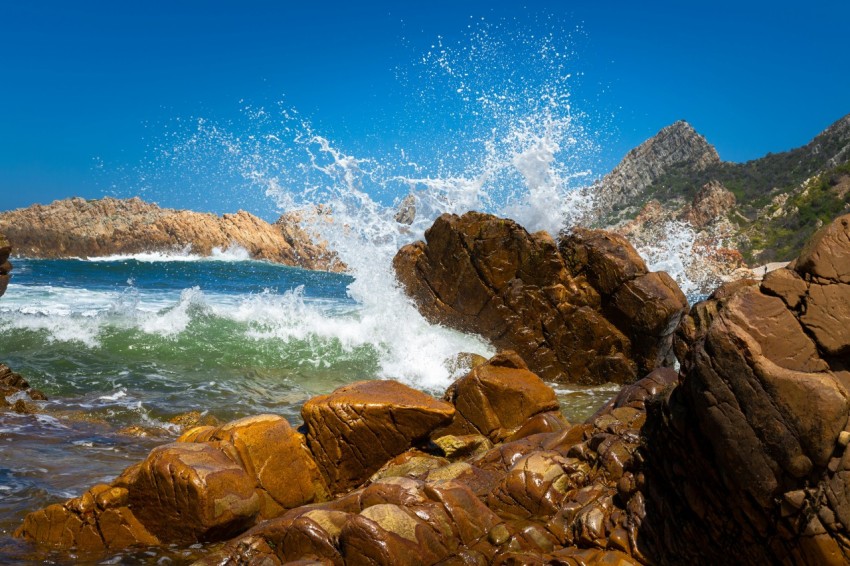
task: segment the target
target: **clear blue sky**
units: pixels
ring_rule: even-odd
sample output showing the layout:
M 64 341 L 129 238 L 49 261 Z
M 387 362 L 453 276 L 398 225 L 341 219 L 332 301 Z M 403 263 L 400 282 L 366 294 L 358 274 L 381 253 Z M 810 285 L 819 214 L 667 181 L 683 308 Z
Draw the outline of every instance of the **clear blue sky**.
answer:
M 463 37 L 470 22 L 482 19 L 510 28 L 570 31 L 563 37 L 573 51 L 577 78 L 572 103 L 589 114 L 588 127 L 598 129 L 601 151 L 594 172 L 604 174 L 631 148 L 676 119 L 686 119 L 714 145 L 725 160 L 742 161 L 802 145 L 835 120 L 850 112 L 850 77 L 845 25 L 850 19 L 850 2 L 629 2 L 581 3 L 561 1 L 497 2 L 489 1 L 368 2 L 178 1 L 0 1 L 0 208 L 14 208 L 70 196 L 101 197 L 110 184 L 126 182 L 129 193 L 152 147 L 176 119 L 203 116 L 222 121 L 236 119 L 243 106 L 284 99 L 344 147 L 368 148 L 371 139 L 392 144 L 394 118 L 404 114 L 404 89 L 417 89 L 418 84 L 399 84 L 398 73 L 441 36 L 450 42 Z M 237 199 L 205 205 L 176 199 L 164 205 L 233 209 L 247 204 Z

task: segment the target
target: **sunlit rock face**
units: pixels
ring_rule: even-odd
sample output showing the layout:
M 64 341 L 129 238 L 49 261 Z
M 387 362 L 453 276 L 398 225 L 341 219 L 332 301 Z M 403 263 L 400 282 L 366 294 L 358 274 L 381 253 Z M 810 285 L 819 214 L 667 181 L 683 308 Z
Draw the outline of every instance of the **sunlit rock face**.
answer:
M 251 258 L 313 269 L 337 269 L 342 267 L 324 246 L 315 242 L 298 224 L 299 218 L 292 216 L 282 217 L 274 226 L 245 211 L 222 215 L 164 208 L 137 198 L 117 199 L 107 197 L 97 200 L 75 198 L 58 201 L 46 206 L 37 205 L 0 214 L 0 226 L 13 244 L 18 254 L 30 257 L 58 258 L 67 257 L 95 257 L 122 254 L 187 252 L 203 256 L 219 253 L 243 254 L 245 259 Z
M 841 217 L 814 237 L 791 267 L 767 274 L 763 282 L 740 282 L 722 287 L 707 301 L 695 305 L 679 329 L 677 351 L 683 361 L 681 385 L 651 406 L 646 427 L 647 481 L 656 488 L 649 490 L 642 539 L 652 554 L 667 563 L 690 559 L 717 563 L 732 554 L 742 563 L 786 562 L 800 564 L 845 564 L 850 558 L 850 547 L 846 544 L 850 522 L 850 455 L 848 451 L 850 406 L 850 309 L 850 216 Z
M 651 138 L 629 152 L 617 166 L 594 186 L 593 192 L 597 200 L 597 207 L 606 214 L 630 205 L 639 200 L 644 190 L 656 181 L 673 166 L 697 172 L 721 161 L 716 149 L 686 121 L 678 121 L 664 128 Z
M 427 320 L 484 336 L 498 348 L 515 350 L 534 373 L 548 381 L 587 384 L 632 382 L 659 366 L 672 365 L 672 335 L 687 307 L 687 301 L 675 282 L 664 272 L 649 273 L 644 262 L 623 237 L 597 230 L 577 229 L 555 241 L 547 232 L 529 233 L 514 221 L 472 211 L 461 216 L 443 214 L 425 234 L 425 241 L 403 247 L 395 257 L 394 265 L 398 278 Z

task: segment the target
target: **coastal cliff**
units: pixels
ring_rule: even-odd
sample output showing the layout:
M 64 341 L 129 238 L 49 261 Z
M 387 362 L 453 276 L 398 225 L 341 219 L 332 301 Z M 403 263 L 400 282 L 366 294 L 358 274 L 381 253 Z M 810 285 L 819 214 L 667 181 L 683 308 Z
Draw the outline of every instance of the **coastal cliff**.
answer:
M 245 211 L 219 216 L 214 214 L 164 208 L 137 198 L 117 199 L 107 197 L 99 200 L 76 198 L 56 201 L 49 205 L 34 205 L 27 208 L 0 213 L 0 231 L 4 232 L 19 255 L 30 257 L 52 258 L 73 257 L 90 257 L 151 252 L 179 253 L 188 249 L 193 253 L 206 256 L 212 254 L 214 249 L 225 250 L 237 245 L 247 251 L 249 257 L 308 269 L 337 270 L 344 268 L 323 244 L 315 242 L 311 236 L 295 222 L 284 219 L 273 225 Z

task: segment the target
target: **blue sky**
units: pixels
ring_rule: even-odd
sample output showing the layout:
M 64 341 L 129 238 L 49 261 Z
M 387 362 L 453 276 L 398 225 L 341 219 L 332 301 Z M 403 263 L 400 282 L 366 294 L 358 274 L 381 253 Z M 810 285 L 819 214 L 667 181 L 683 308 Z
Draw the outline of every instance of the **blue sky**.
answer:
M 725 160 L 742 161 L 798 146 L 850 111 L 850 77 L 843 25 L 850 20 L 849 2 L 628 2 L 582 3 L 546 1 L 512 2 L 325 2 L 319 3 L 194 1 L 60 2 L 0 0 L 0 208 L 14 208 L 76 195 L 94 198 L 111 192 L 129 197 L 145 176 L 148 183 L 163 182 L 162 164 L 156 165 L 158 175 L 146 175 L 146 163 L 179 121 L 201 116 L 221 123 L 238 122 L 246 105 L 261 106 L 283 100 L 344 149 L 368 154 L 371 145 L 391 145 L 428 132 L 403 123 L 412 94 L 423 85 L 398 79 L 441 37 L 446 44 L 463 44 L 472 24 L 494 23 L 508 40 L 553 32 L 571 53 L 572 105 L 586 115 L 584 125 L 600 145 L 591 165 L 595 173 L 604 174 L 631 148 L 676 119 L 686 119 L 715 146 Z M 222 197 L 204 200 L 164 189 L 152 192 L 163 205 L 226 210 L 263 207 L 262 198 Z

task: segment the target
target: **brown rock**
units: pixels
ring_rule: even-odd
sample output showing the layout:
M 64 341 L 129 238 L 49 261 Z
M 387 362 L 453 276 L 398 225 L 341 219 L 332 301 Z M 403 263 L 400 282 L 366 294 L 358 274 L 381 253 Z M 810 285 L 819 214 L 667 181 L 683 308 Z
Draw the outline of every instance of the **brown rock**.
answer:
M 261 497 L 260 519 L 271 518 L 281 514 L 283 510 L 323 500 L 328 497 L 327 488 L 312 455 L 307 448 L 304 436 L 292 428 L 286 420 L 277 415 L 260 415 L 236 420 L 198 435 L 191 441 L 196 442 L 224 441 L 234 448 L 238 463 L 256 483 Z
M 796 261 L 796 270 L 801 274 L 840 283 L 850 284 L 850 215 L 845 215 L 837 219 L 816 233 L 806 245 Z
M 662 336 L 648 336 L 639 323 L 665 330 L 674 327 L 687 305 L 671 286 L 657 276 L 638 286 L 648 304 L 630 307 L 641 316 L 669 314 L 668 320 L 637 321 L 620 315 L 609 317 L 609 298 L 630 280 L 646 275 L 646 266 L 624 239 L 601 231 L 579 230 L 561 239 L 560 250 L 546 233 L 530 234 L 512 221 L 470 211 L 462 216 L 442 215 L 426 233 L 426 243 L 419 242 L 400 249 L 393 262 L 399 280 L 429 320 L 485 336 L 499 348 L 515 350 L 535 373 L 547 381 L 583 383 L 628 382 L 670 360 L 670 331 Z M 633 354 L 633 342 L 638 342 L 636 360 Z M 672 308 L 676 301 L 682 301 L 678 309 Z
M 27 515 L 21 527 L 13 535 L 41 544 L 66 548 L 75 548 L 81 551 L 94 551 L 108 549 L 116 549 L 134 545 L 157 545 L 161 542 L 142 525 L 127 506 L 127 490 L 98 484 L 78 498 L 70 500 L 63 505 L 56 504 Z
M 12 266 L 8 259 L 11 253 L 12 249 L 8 241 L 2 233 L 0 233 L 0 297 L 4 294 L 8 286 L 10 278 L 10 271 L 12 270 Z
M 347 490 L 363 482 L 387 461 L 410 448 L 413 443 L 424 439 L 437 427 L 451 420 L 455 412 L 452 406 L 394 381 L 364 381 L 341 387 L 330 394 L 316 397 L 307 401 L 302 409 L 302 416 L 308 429 L 307 442 L 332 492 L 336 493 Z
M 625 283 L 648 273 L 645 262 L 623 236 L 607 231 L 578 228 L 560 240 L 559 249 L 573 275 L 586 277 L 590 283 L 601 295 L 610 296 Z
M 18 253 L 31 257 L 89 257 L 146 252 L 179 252 L 188 247 L 196 254 L 211 255 L 213 248 L 226 249 L 236 245 L 245 249 L 252 258 L 315 269 L 336 269 L 326 247 L 315 244 L 306 232 L 288 219 L 282 219 L 274 226 L 245 211 L 220 216 L 183 210 L 164 209 L 136 198 L 121 200 L 107 197 L 98 201 L 75 198 L 58 201 L 46 206 L 39 205 L 0 214 L 0 230 L 4 231 Z
M 10 405 L 5 398 L 19 392 L 24 391 L 31 400 L 36 401 L 47 400 L 47 397 L 40 391 L 32 388 L 25 378 L 13 371 L 6 364 L 0 364 L 0 406 L 6 407 Z M 28 413 L 35 412 L 35 405 L 26 402 L 22 399 L 18 399 L 14 405 L 16 411 L 20 413 Z
M 733 554 L 742 563 L 792 562 L 799 564 L 847 563 L 850 549 L 846 544 L 850 510 L 846 469 L 850 468 L 846 445 L 850 404 L 846 363 L 847 323 L 850 286 L 841 281 L 850 248 L 845 219 L 840 219 L 813 238 L 793 267 L 769 274 L 759 287 L 746 282 L 721 288 L 706 302 L 695 305 L 679 332 L 684 351 L 681 385 L 652 403 L 643 429 L 646 507 L 638 537 L 654 563 L 686 560 L 723 561 Z M 673 533 L 689 533 L 689 543 L 679 544 Z M 706 541 L 693 550 L 693 537 Z
M 554 514 L 569 489 L 576 486 L 570 484 L 570 479 L 565 470 L 567 463 L 564 457 L 553 451 L 536 451 L 519 459 L 511 468 L 495 490 L 487 498 L 487 505 L 501 517 L 507 519 L 521 518 L 525 519 L 532 518 L 545 519 Z
M 729 212 L 736 204 L 736 197 L 718 181 L 711 181 L 699 189 L 693 199 L 692 204 L 683 211 L 682 218 L 696 228 L 700 229 L 714 222 Z
M 117 479 L 114 485 L 127 488 L 128 503 L 137 518 L 160 540 L 189 543 L 227 538 L 251 526 L 260 510 L 260 498 L 254 488 L 254 480 L 240 466 L 211 444 L 201 443 L 172 443 L 154 449 L 142 464 L 129 469 Z
M 446 428 L 435 432 L 435 438 L 445 434 L 481 434 L 495 441 L 503 440 L 514 432 L 530 418 L 540 413 L 557 410 L 559 405 L 553 390 L 535 375 L 523 367 L 525 363 L 513 352 L 503 352 L 484 364 L 477 366 L 469 374 L 453 383 L 448 389 L 444 398 L 455 406 L 457 411 L 454 422 Z
M 611 304 L 625 319 L 627 326 L 633 330 L 632 346 L 633 354 L 642 368 L 650 369 L 672 365 L 674 360 L 672 348 L 673 334 L 686 311 L 688 307 L 687 299 L 673 280 L 666 272 L 654 272 L 633 279 L 623 284 L 613 296 Z

